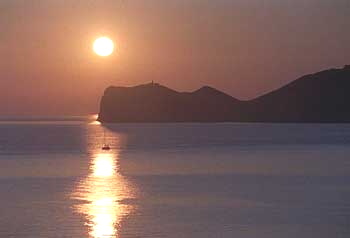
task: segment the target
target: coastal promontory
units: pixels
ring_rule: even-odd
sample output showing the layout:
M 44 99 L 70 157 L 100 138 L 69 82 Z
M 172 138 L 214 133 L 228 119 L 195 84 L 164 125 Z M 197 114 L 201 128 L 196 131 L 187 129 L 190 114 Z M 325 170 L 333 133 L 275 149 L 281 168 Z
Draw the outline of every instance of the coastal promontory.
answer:
M 350 122 L 350 65 L 340 69 L 331 69 L 304 76 L 280 88 L 255 99 L 247 101 L 240 100 L 209 86 L 205 86 L 192 92 L 179 92 L 156 83 L 152 83 L 131 87 L 107 87 L 101 100 L 98 120 L 105 123 L 116 123 L 121 122 L 130 123 L 153 122 L 318 122 L 322 123 L 335 122 L 346 123 Z

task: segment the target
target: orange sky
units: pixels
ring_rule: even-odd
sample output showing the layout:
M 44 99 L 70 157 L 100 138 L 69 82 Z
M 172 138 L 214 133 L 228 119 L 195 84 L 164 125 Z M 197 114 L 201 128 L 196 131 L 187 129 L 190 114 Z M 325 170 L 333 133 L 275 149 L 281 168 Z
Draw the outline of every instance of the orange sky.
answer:
M 72 115 L 93 113 L 98 111 L 98 104 L 104 88 L 112 84 L 126 86 L 155 81 L 178 90 L 193 90 L 203 85 L 211 85 L 241 99 L 251 98 L 280 86 L 302 75 L 332 67 L 339 67 L 350 63 L 350 2 L 346 0 L 215 0 L 67 0 L 0 0 L 0 77 L 1 81 L 0 96 L 0 115 Z M 117 50 L 113 55 L 107 58 L 98 57 L 91 50 L 92 41 L 100 35 L 108 35 L 115 41 Z

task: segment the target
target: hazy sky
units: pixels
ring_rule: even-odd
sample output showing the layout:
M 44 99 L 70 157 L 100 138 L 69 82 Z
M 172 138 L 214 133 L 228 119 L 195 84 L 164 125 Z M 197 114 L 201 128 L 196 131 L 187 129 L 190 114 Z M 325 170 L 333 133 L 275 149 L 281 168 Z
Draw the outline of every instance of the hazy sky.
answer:
M 213 86 L 241 99 L 251 98 L 276 88 L 302 75 L 332 67 L 339 67 L 350 63 L 350 0 L 143 0 L 0 0 L 0 81 L 0 115 L 9 115 L 84 114 L 97 112 L 99 100 L 105 88 L 110 85 L 128 86 L 155 81 L 178 90 L 193 90 L 205 84 Z M 117 43 L 117 51 L 111 57 L 103 58 L 97 56 L 91 51 L 92 40 L 101 35 L 108 35 Z

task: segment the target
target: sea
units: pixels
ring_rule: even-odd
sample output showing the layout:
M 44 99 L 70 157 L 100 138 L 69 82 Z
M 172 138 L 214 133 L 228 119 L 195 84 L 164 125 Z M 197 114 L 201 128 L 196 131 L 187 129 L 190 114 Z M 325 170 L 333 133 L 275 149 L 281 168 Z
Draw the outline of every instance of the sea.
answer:
M 62 117 L 58 118 L 8 118 L 0 120 L 0 238 L 185 238 L 346 238 L 350 237 L 350 124 L 294 124 L 228 123 L 120 124 L 99 124 L 89 117 Z M 106 152 L 101 149 L 107 143 L 112 149 Z

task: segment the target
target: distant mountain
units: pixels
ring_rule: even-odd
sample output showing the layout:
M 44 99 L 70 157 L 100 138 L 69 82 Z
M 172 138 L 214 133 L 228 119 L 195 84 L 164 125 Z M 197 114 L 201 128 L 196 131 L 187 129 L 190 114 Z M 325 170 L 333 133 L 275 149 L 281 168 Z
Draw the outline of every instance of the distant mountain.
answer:
M 281 88 L 253 100 L 249 102 L 249 118 L 254 121 L 281 122 L 350 122 L 350 66 L 346 66 L 342 69 L 332 69 L 304 76 Z
M 110 87 L 106 89 L 102 98 L 98 120 L 102 122 L 223 122 L 338 122 L 350 122 L 350 65 L 340 69 L 332 69 L 305 76 L 277 90 L 250 101 L 241 101 L 213 88 L 206 86 L 192 92 L 178 92 L 158 84 L 153 83 L 131 87 Z

